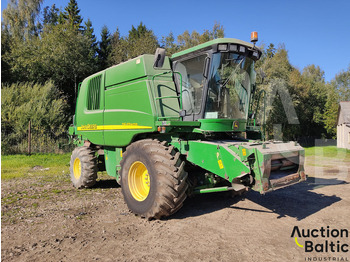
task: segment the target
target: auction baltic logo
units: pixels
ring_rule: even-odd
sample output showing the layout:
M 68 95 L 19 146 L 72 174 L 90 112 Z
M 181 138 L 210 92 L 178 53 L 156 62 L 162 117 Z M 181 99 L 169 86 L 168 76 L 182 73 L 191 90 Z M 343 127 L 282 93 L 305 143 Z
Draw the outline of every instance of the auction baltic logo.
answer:
M 293 229 L 290 237 L 294 238 L 295 242 L 298 247 L 303 248 L 306 253 L 316 252 L 318 256 L 312 257 L 306 257 L 304 261 L 348 261 L 349 249 L 349 233 L 348 229 L 331 229 L 330 226 L 311 229 L 301 229 L 295 225 Z

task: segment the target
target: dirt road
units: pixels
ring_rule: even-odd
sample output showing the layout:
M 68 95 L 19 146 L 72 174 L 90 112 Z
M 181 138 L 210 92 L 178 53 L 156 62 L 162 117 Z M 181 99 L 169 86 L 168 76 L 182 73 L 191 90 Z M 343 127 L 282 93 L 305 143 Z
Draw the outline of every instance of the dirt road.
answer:
M 294 226 L 304 229 L 318 229 L 329 226 L 329 229 L 350 229 L 350 162 L 339 160 L 335 162 L 325 158 L 308 158 L 306 166 L 308 181 L 261 196 L 257 193 L 251 191 L 243 197 L 233 199 L 224 194 L 214 194 L 202 195 L 186 200 L 184 207 L 176 214 L 167 220 L 155 221 L 147 221 L 131 214 L 123 201 L 121 190 L 115 181 L 105 177 L 97 183 L 95 188 L 87 190 L 75 190 L 71 185 L 68 174 L 56 175 L 48 175 L 51 170 L 30 172 L 27 178 L 2 182 L 2 204 L 1 241 L 2 261 L 185 261 L 314 261 L 309 259 L 331 257 L 343 261 L 350 261 L 350 253 L 334 252 L 323 253 L 309 252 L 298 246 L 291 234 Z M 322 243 L 326 240 L 350 244 L 350 238 L 315 238 L 316 243 Z M 299 238 L 299 242 L 303 243 L 303 238 Z

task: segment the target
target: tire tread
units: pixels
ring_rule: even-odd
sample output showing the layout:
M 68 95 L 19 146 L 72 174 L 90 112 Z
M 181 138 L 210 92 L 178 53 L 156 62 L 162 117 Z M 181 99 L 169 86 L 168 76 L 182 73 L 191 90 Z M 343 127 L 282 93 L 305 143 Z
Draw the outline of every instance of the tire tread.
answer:
M 180 159 L 180 153 L 175 150 L 174 146 L 168 146 L 166 141 L 161 141 L 154 139 L 146 139 L 135 142 L 128 146 L 120 163 L 123 171 L 123 164 L 129 153 L 134 152 L 138 150 L 142 150 L 148 153 L 156 168 L 157 172 L 156 176 L 158 188 L 154 202 L 151 208 L 146 212 L 142 214 L 137 214 L 139 215 L 148 219 L 148 220 L 166 217 L 175 213 L 181 208 L 187 196 L 186 192 L 188 188 L 187 179 L 187 173 L 184 169 L 185 162 Z M 122 177 L 124 174 L 122 171 Z

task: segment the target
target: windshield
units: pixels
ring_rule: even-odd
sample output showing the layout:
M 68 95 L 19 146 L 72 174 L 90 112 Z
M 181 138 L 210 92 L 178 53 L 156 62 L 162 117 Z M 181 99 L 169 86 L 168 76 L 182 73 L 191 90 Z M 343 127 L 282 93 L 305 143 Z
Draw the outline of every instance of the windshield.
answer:
M 208 93 L 206 107 L 205 118 L 218 118 L 241 119 L 246 119 L 248 112 L 251 84 L 254 84 L 255 78 L 254 61 L 242 54 L 232 53 L 215 53 L 213 55 L 210 72 Z

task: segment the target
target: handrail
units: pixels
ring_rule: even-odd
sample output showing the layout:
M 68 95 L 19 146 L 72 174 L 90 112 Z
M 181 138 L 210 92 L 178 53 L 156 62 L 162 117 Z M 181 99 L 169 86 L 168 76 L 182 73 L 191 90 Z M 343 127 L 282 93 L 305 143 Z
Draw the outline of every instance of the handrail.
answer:
M 172 98 L 179 98 L 180 102 L 180 111 L 182 111 L 182 76 L 180 72 L 166 71 L 152 76 L 152 83 L 155 90 L 154 78 L 167 74 L 171 73 L 172 75 L 172 79 L 174 76 L 174 74 L 179 74 L 180 78 L 180 95 L 178 96 L 170 96 L 156 97 L 155 95 L 155 100 L 165 99 Z M 169 117 L 160 117 L 159 115 L 160 113 L 157 106 L 157 103 L 155 103 L 157 115 L 158 120 L 159 119 L 165 119 Z
M 183 107 L 182 102 L 182 76 L 180 72 L 172 72 L 179 75 L 180 77 L 180 111 L 181 111 L 183 110 L 182 105 Z

